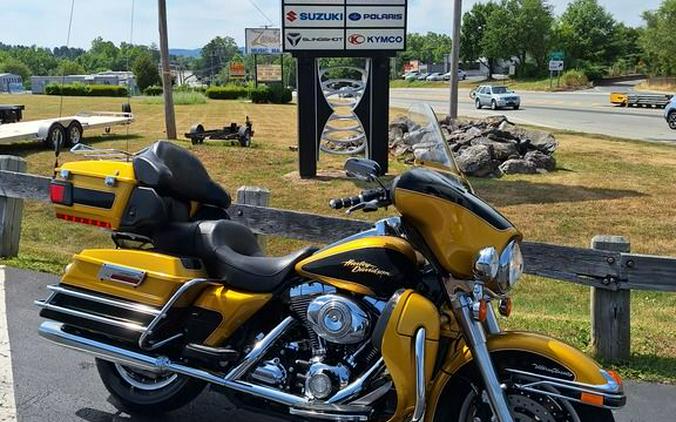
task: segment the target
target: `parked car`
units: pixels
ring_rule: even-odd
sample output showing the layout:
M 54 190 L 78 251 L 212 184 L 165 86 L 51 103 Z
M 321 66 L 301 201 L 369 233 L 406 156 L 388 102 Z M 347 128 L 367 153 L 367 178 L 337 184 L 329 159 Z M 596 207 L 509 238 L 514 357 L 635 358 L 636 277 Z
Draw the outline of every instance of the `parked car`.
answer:
M 421 73 L 417 78 L 417 80 L 421 80 L 422 81 L 426 80 L 426 78 L 431 74 L 426 72 L 425 73 Z
M 428 76 L 426 78 L 427 81 L 442 81 L 443 79 L 443 75 L 439 72 L 435 72 L 433 73 L 432 73 Z
M 671 100 L 669 104 L 665 107 L 665 111 L 664 116 L 669 126 L 672 130 L 676 130 L 676 95 L 674 95 Z
M 502 86 L 481 85 L 472 92 L 476 108 L 480 109 L 485 106 L 495 110 L 507 107 L 511 107 L 515 110 L 519 109 L 520 105 L 520 96 L 506 87 Z
M 467 76 L 466 72 L 461 69 L 458 69 L 458 74 L 459 80 L 466 80 Z M 451 72 L 446 72 L 448 73 L 443 74 L 443 80 L 447 80 L 446 81 L 450 80 L 451 76 Z
M 409 73 L 405 78 L 405 81 L 414 81 L 419 79 L 420 73 L 417 71 Z
M 409 80 L 409 78 L 415 77 L 416 79 L 419 74 L 419 72 L 417 71 L 409 71 L 411 72 L 407 72 L 402 75 L 402 79 L 407 80 Z

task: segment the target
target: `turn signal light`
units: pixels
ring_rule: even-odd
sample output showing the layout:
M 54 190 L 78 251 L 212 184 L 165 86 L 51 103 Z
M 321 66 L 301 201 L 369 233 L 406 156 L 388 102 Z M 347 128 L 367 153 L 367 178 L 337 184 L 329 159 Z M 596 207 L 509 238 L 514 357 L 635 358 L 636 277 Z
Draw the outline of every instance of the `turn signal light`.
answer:
M 603 406 L 604 401 L 603 396 L 595 394 L 584 392 L 582 392 L 580 398 L 581 401 L 592 405 L 599 406 Z
M 504 298 L 500 300 L 499 307 L 499 312 L 502 316 L 507 317 L 511 316 L 512 308 L 512 299 L 510 298 Z
M 478 320 L 482 322 L 486 320 L 487 312 L 487 303 L 484 299 L 479 301 Z

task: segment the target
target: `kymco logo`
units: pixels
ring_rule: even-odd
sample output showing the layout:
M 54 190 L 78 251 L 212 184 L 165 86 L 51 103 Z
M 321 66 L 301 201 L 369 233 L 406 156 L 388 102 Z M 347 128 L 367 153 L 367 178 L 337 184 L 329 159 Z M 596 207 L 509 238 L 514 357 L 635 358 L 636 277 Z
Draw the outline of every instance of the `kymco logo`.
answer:
M 365 36 L 360 34 L 352 34 L 348 37 L 348 41 L 350 44 L 357 45 L 363 44 L 366 40 Z
M 291 10 L 286 15 L 286 17 L 288 21 L 293 22 L 297 20 L 297 14 L 295 11 Z

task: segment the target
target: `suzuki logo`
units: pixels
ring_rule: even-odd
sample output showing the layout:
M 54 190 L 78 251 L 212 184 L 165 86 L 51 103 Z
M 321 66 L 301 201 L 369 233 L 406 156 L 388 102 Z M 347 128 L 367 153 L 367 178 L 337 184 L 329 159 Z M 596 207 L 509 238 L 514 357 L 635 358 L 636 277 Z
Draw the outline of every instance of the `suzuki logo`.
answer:
M 287 20 L 291 22 L 293 22 L 297 20 L 297 14 L 295 11 L 291 10 L 286 15 Z
M 352 44 L 357 45 L 359 45 L 364 43 L 366 39 L 365 39 L 364 35 L 358 34 L 352 34 L 348 37 L 348 41 Z
M 292 47 L 294 47 L 298 45 L 301 39 L 301 34 L 299 33 L 288 33 L 286 38 L 289 43 Z

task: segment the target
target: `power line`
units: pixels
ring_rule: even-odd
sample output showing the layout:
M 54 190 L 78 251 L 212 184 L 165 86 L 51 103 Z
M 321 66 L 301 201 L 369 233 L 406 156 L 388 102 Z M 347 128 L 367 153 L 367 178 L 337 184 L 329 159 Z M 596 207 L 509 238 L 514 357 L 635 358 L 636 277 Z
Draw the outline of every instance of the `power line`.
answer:
M 249 0 L 250 4 L 267 20 L 270 26 L 274 25 L 273 24 L 273 22 L 263 11 L 253 0 Z

